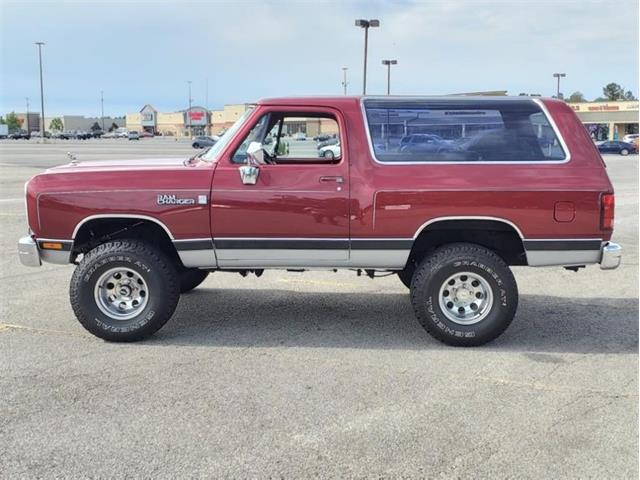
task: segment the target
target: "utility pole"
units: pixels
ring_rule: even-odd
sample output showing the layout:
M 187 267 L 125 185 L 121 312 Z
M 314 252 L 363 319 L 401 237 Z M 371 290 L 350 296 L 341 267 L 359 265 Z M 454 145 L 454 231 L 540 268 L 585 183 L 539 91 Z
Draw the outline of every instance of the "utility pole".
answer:
M 208 111 L 208 76 L 205 80 L 205 107 Z
M 28 97 L 24 97 L 26 98 L 26 130 L 28 134 L 30 134 L 29 121 L 29 99 Z
M 391 60 L 382 60 L 382 64 L 386 66 L 387 68 L 387 95 L 390 95 L 390 71 L 391 65 L 395 65 L 397 64 L 397 60 L 393 59 Z
M 348 67 L 342 67 L 343 73 L 343 79 L 342 84 L 345 97 L 347 94 L 347 88 L 348 84 L 347 79 L 347 73 Z
M 103 92 L 101 89 L 101 118 L 102 132 L 104 133 L 105 128 L 104 121 L 104 101 Z
M 40 81 L 41 99 L 41 141 L 44 142 L 45 138 L 45 129 L 44 106 L 43 81 L 42 61 L 41 48 L 46 43 L 42 42 L 34 42 L 38 46 L 39 58 Z
M 365 30 L 364 53 L 364 58 L 363 81 L 363 95 L 366 95 L 366 85 L 367 63 L 368 39 L 368 29 L 371 27 L 379 27 L 380 23 L 379 20 L 375 19 L 368 20 L 362 19 L 356 19 L 355 22 L 355 26 L 361 27 Z
M 553 77 L 557 78 L 557 91 L 556 98 L 560 99 L 560 78 L 562 78 L 566 77 L 566 73 L 553 73 Z
M 192 81 L 188 80 L 188 97 L 189 95 L 188 102 L 188 110 L 187 114 L 188 120 L 188 135 L 190 139 L 192 137 L 191 132 L 192 128 L 191 121 L 191 108 L 192 104 L 191 91 L 191 85 Z

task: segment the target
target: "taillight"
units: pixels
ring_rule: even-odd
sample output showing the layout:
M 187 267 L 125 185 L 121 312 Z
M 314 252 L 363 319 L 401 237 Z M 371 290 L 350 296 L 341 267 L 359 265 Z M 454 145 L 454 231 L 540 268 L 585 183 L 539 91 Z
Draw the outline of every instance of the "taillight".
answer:
M 606 193 L 601 196 L 601 230 L 613 230 L 614 222 L 615 196 L 611 193 Z

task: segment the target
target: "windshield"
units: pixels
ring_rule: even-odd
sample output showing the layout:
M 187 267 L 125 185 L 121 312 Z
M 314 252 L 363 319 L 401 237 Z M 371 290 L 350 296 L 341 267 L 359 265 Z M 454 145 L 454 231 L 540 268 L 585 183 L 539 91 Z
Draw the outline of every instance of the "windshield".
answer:
M 203 160 L 212 162 L 229 143 L 236 133 L 241 127 L 252 112 L 254 108 L 253 106 L 245 111 L 242 115 L 220 138 L 207 152 L 200 157 Z

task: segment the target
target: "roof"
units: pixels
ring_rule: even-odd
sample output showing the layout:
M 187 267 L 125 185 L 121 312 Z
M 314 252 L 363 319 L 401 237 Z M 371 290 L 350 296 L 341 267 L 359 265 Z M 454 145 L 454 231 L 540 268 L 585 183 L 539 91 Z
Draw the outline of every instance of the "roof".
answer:
M 303 106 L 326 106 L 327 104 L 338 105 L 353 105 L 353 103 L 359 104 L 361 100 L 370 100 L 395 102 L 400 101 L 418 101 L 423 100 L 452 102 L 475 101 L 483 100 L 495 102 L 511 102 L 535 99 L 549 101 L 561 101 L 541 97 L 521 96 L 465 95 L 455 94 L 457 95 L 420 96 L 406 95 L 335 96 L 306 96 L 292 97 L 270 98 L 263 99 L 256 103 L 263 105 L 280 105 Z

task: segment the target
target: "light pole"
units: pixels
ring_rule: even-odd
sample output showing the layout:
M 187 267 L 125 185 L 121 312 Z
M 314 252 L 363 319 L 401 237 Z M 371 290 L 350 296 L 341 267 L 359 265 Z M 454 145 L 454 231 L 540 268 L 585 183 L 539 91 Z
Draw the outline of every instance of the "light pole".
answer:
M 553 73 L 553 77 L 556 78 L 557 78 L 557 93 L 556 98 L 560 99 L 560 78 L 562 78 L 566 77 L 566 74 L 564 73 Z
M 41 47 L 46 44 L 43 42 L 34 42 L 38 46 L 39 60 L 40 81 L 41 99 L 41 141 L 44 142 L 45 136 L 45 131 L 44 105 L 43 82 L 42 59 L 41 51 Z
M 393 59 L 391 60 L 382 60 L 382 64 L 386 66 L 387 68 L 387 95 L 390 95 L 390 71 L 391 65 L 395 65 L 397 64 L 397 60 Z
M 365 30 L 364 53 L 364 60 L 363 83 L 363 95 L 366 95 L 366 84 L 367 62 L 368 36 L 368 29 L 371 27 L 379 27 L 380 23 L 379 20 L 375 19 L 368 20 L 362 19 L 356 19 L 355 22 L 355 26 L 363 28 Z
M 29 99 L 28 97 L 24 97 L 26 98 L 26 130 L 29 135 L 30 135 L 29 120 Z
M 189 80 L 188 83 L 188 110 L 187 114 L 188 120 L 188 135 L 190 139 L 191 137 L 191 131 L 192 127 L 191 122 L 191 107 L 192 103 L 191 92 L 191 85 L 192 81 Z
M 102 132 L 104 133 L 105 128 L 104 121 L 104 101 L 103 92 L 101 89 L 101 116 Z
M 342 67 L 343 73 L 343 79 L 342 84 L 345 97 L 347 94 L 347 88 L 348 84 L 347 79 L 347 73 L 348 67 Z

